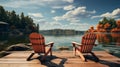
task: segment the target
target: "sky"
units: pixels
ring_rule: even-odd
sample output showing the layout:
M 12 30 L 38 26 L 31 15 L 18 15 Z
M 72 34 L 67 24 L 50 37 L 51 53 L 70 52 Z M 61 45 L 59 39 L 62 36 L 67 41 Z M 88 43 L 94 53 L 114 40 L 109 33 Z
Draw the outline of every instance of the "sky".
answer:
M 120 19 L 120 0 L 0 0 L 0 5 L 4 7 L 6 9 L 4 10 L 10 11 L 14 10 L 16 13 L 17 14 L 21 14 L 23 12 L 26 16 L 30 16 L 33 20 L 35 24 L 39 24 L 40 27 L 38 28 L 41 30 L 58 29 L 72 29 L 81 31 L 86 30 L 87 30 L 92 26 L 94 26 L 96 29 L 96 26 L 100 20 L 102 20 L 103 17 L 114 18 L 116 20 Z

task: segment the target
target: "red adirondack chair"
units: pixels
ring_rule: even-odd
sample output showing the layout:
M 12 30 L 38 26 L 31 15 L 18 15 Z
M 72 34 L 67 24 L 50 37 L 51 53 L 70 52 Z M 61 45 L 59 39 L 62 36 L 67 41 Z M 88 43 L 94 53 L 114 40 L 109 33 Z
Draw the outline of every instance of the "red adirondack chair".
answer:
M 30 41 L 32 45 L 31 45 L 34 51 L 34 53 L 30 53 L 32 54 L 26 59 L 29 60 L 30 60 L 32 56 L 36 53 L 40 54 L 44 54 L 44 56 L 42 58 L 43 61 L 48 54 L 49 52 L 52 57 L 52 48 L 54 43 L 52 42 L 51 42 L 47 44 L 45 44 L 45 40 L 44 36 L 38 33 L 34 33 L 36 32 L 32 33 L 29 35 L 29 37 Z M 46 52 L 46 47 L 49 46 L 49 48 Z
M 82 41 L 80 45 L 80 43 L 72 42 L 72 44 L 75 49 L 75 54 L 76 56 L 76 52 L 77 52 L 79 56 L 80 56 L 83 61 L 86 61 L 86 59 L 83 54 L 84 53 L 91 53 L 98 62 L 99 60 L 100 59 L 96 57 L 96 56 L 92 51 L 93 46 L 97 45 L 95 43 L 96 38 L 96 34 L 92 33 L 88 33 L 86 34 L 82 37 Z

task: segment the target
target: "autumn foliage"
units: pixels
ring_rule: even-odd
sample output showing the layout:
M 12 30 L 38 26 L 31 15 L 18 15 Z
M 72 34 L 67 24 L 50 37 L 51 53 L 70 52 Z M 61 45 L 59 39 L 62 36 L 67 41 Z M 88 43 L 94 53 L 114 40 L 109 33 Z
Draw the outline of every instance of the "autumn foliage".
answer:
M 98 42 L 102 43 L 100 42 L 103 42 L 107 44 L 105 45 L 109 44 L 109 43 L 114 41 L 116 44 L 117 45 L 119 45 L 120 47 L 120 42 L 119 44 L 120 40 L 120 33 L 119 35 L 120 31 L 120 20 L 117 20 L 104 18 L 103 19 L 101 22 L 100 20 L 96 27 L 96 31 L 93 26 L 89 28 L 91 29 L 88 30 L 88 32 L 97 32 L 97 36 Z M 102 34 L 104 33 L 110 33 L 108 34 Z M 111 38 L 112 38 L 112 39 L 111 40 Z
M 102 21 L 98 21 L 100 22 L 97 24 L 95 32 L 120 32 L 120 20 L 116 20 L 109 18 L 111 19 L 107 19 L 105 16 L 105 19 L 104 17 Z M 91 31 L 91 28 L 90 29 Z M 90 31 L 89 30 L 89 32 L 90 32 Z

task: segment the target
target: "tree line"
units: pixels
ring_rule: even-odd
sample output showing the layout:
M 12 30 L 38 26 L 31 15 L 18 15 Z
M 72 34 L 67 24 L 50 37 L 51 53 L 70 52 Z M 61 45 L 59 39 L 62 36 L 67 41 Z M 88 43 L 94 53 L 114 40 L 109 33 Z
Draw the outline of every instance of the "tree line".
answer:
M 96 26 L 96 29 L 94 29 L 94 26 L 92 26 L 85 32 L 114 32 L 112 31 L 116 32 L 120 32 L 120 20 L 116 20 L 113 18 L 103 17 L 102 20 L 100 20 Z
M 100 20 L 98 24 L 101 24 L 105 27 L 102 27 L 106 29 L 107 28 L 108 29 L 112 29 L 116 27 L 117 27 L 116 22 L 117 21 L 113 18 L 110 18 L 104 17 L 101 22 Z
M 25 16 L 23 12 L 19 15 L 20 14 L 15 14 L 17 13 L 13 10 L 14 11 L 7 11 L 2 7 L 4 6 L 0 6 L 0 21 L 1 21 L 5 22 L 9 24 L 9 30 L 11 31 L 16 29 L 18 31 L 25 33 L 29 33 L 33 31 L 37 31 L 38 29 L 38 27 L 33 23 L 33 19 L 31 17 L 27 16 Z

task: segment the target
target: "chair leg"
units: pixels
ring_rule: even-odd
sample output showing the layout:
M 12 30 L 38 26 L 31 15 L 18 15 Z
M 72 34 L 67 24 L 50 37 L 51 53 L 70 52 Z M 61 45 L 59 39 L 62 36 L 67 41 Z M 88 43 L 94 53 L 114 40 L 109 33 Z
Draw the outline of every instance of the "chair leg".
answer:
M 50 51 L 50 56 L 52 56 L 52 48 Z
M 75 57 L 76 55 L 76 47 L 75 49 Z
M 77 50 L 78 55 L 81 57 L 82 61 L 86 61 L 86 59 L 81 52 Z
M 45 54 L 42 59 L 43 60 L 45 60 L 45 57 L 48 55 L 49 51 L 52 56 L 51 51 L 51 47 Z
M 35 53 L 31 53 L 31 54 L 27 59 L 28 62 Z
M 92 52 L 91 53 L 93 57 L 94 57 L 96 62 L 99 62 L 99 58 Z

